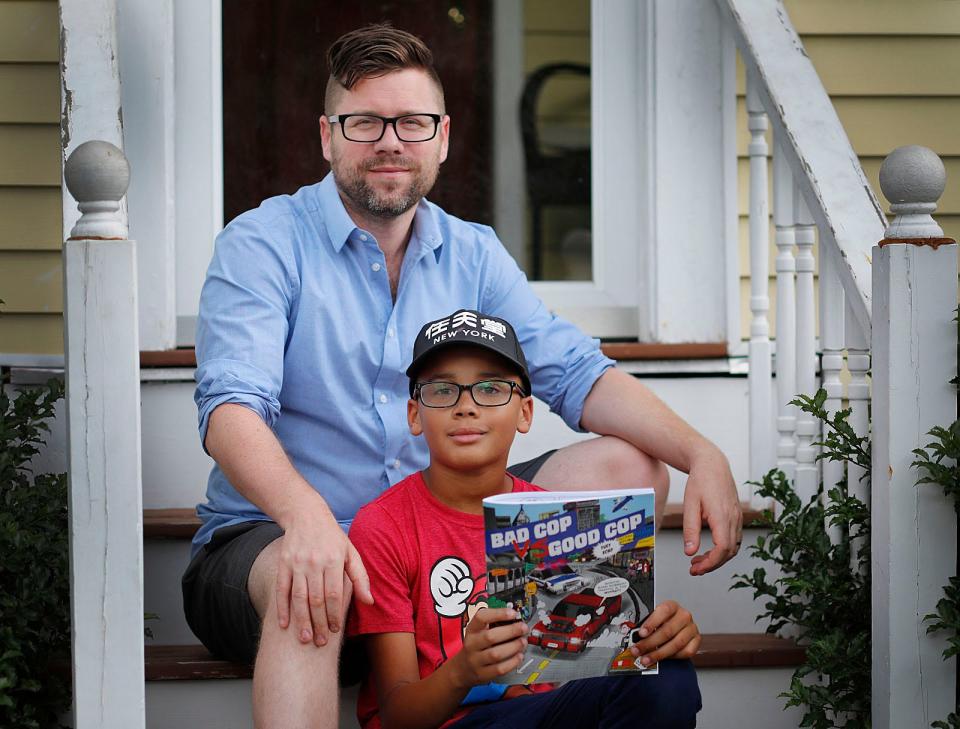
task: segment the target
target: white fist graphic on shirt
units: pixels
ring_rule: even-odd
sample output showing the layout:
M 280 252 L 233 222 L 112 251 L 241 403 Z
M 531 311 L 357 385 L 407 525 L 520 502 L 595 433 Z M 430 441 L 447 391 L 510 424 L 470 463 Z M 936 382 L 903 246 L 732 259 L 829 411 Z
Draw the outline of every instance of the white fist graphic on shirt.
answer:
M 474 581 L 470 575 L 469 566 L 462 560 L 456 557 L 445 557 L 435 564 L 430 575 L 430 587 L 436 611 L 439 615 L 446 617 L 457 617 L 464 613 L 467 607 L 466 603 L 472 593 L 474 586 Z

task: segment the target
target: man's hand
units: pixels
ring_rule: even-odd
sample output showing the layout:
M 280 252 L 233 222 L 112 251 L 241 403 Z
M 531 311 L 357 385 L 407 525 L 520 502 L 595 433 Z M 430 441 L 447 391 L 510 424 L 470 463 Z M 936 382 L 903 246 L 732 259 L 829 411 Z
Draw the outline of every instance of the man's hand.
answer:
M 279 624 L 283 630 L 291 624 L 291 615 L 299 640 L 304 643 L 314 642 L 318 647 L 327 643 L 329 632 L 339 632 L 345 607 L 344 594 L 344 572 L 352 582 L 354 597 L 369 605 L 374 602 L 370 589 L 368 576 L 358 553 L 330 512 L 325 510 L 319 514 L 312 512 L 292 522 L 283 535 L 277 571 L 276 590 Z
M 520 664 L 527 645 L 526 634 L 528 630 L 527 625 L 519 620 L 519 614 L 511 608 L 487 608 L 479 611 L 468 624 L 464 634 L 462 650 L 450 659 L 454 672 L 454 679 L 458 687 L 464 689 L 487 683 L 516 669 Z M 516 622 L 498 627 L 489 627 L 494 623 L 517 620 Z
M 727 460 L 720 451 L 713 451 L 694 461 L 690 469 L 684 495 L 683 524 L 684 552 L 688 556 L 692 556 L 690 575 L 702 575 L 715 569 L 736 555 L 742 540 L 742 513 L 736 488 Z M 705 518 L 708 524 L 714 544 L 714 548 L 702 554 L 697 554 L 700 548 L 701 523 Z
M 642 664 L 649 667 L 667 658 L 691 658 L 696 654 L 701 642 L 700 632 L 690 612 L 671 599 L 661 604 L 648 616 L 640 630 L 641 640 L 630 647 L 632 655 L 640 658 Z

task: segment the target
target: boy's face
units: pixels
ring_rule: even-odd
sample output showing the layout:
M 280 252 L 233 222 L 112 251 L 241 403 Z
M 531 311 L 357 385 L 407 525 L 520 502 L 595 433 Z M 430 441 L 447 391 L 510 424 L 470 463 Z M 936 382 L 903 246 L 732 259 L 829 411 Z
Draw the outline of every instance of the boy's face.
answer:
M 463 390 L 456 405 L 444 408 L 427 407 L 417 400 L 408 401 L 408 422 L 412 435 L 425 435 L 433 464 L 440 464 L 455 471 L 468 471 L 501 463 L 505 467 L 510 447 L 517 432 L 528 433 L 532 420 L 532 397 L 522 397 L 515 389 L 509 402 L 504 406 L 483 407 L 476 404 L 468 390 Z M 441 381 L 467 385 L 486 380 L 497 379 L 521 384 L 521 380 L 509 363 L 494 353 L 469 345 L 449 348 L 438 353 L 419 371 L 416 382 Z

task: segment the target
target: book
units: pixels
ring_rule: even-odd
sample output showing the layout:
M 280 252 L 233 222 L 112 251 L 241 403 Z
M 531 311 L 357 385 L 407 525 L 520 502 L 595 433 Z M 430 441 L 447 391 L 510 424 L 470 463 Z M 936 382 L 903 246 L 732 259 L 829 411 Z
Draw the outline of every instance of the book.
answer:
M 518 669 L 497 681 L 508 684 L 530 684 L 625 673 L 657 674 L 657 666 L 645 667 L 629 651 L 630 644 L 639 640 L 639 629 L 654 607 L 655 498 L 653 488 L 583 492 L 534 492 L 502 494 L 483 499 L 489 607 L 514 607 L 529 627 L 527 654 Z

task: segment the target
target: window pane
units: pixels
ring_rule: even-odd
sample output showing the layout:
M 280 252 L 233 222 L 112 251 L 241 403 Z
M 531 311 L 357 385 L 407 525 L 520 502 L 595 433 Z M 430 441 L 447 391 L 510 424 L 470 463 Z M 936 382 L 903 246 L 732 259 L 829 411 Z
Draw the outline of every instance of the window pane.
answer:
M 523 41 L 525 78 L 520 107 L 526 186 L 526 228 L 525 267 L 531 278 L 547 280 L 591 280 L 590 137 L 590 34 L 589 0 L 525 0 Z

